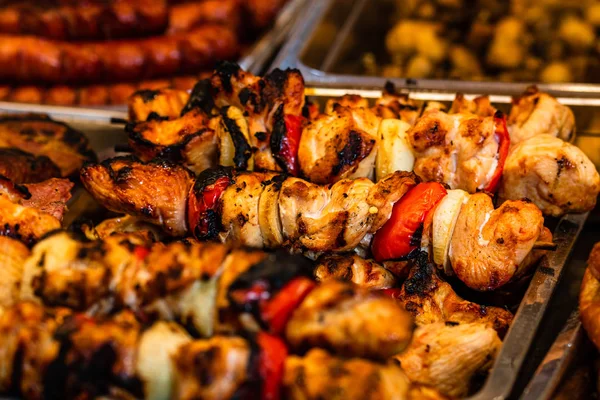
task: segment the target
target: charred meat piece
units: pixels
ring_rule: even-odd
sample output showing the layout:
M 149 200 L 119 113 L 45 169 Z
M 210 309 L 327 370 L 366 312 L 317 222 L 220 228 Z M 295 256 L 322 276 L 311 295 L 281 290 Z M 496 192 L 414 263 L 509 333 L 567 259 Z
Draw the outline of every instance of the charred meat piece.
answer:
M 475 322 L 484 324 L 496 330 L 501 337 L 506 333 L 514 316 L 508 311 L 501 308 L 481 305 L 465 300 L 458 296 L 449 283 L 446 282 L 439 277 L 435 266 L 427 262 L 426 255 L 422 255 L 414 265 L 408 278 L 403 284 L 399 295 L 395 296 L 414 317 L 417 325 L 421 326 L 441 322 L 452 324 L 467 323 Z
M 592 162 L 579 148 L 560 139 L 547 134 L 533 136 L 524 140 L 512 147 L 505 164 L 503 176 L 499 191 L 500 200 L 516 200 L 527 198 L 540 208 L 545 215 L 561 216 L 567 213 L 578 213 L 592 210 L 595 206 L 597 197 L 600 190 L 600 176 Z
M 155 117 L 171 119 L 179 117 L 182 110 L 189 99 L 189 94 L 186 90 L 168 89 L 143 89 L 137 91 L 130 96 L 128 102 L 128 110 L 130 122 L 139 122 L 146 121 Z
M 19 185 L 0 177 L 0 236 L 8 236 L 22 241 L 28 245 L 33 244 L 47 232 L 60 228 L 62 217 L 66 209 L 66 204 L 71 196 L 70 191 L 74 184 L 68 180 L 54 178 L 40 183 Z
M 80 173 L 82 183 L 95 199 L 110 210 L 117 212 L 122 212 L 139 217 L 144 220 L 163 227 L 167 233 L 173 236 L 183 236 L 187 232 L 186 217 L 186 203 L 188 194 L 193 184 L 193 174 L 185 168 L 163 160 L 144 163 L 132 157 L 121 157 L 107 160 L 99 164 L 90 164 L 83 167 Z
M 0 175 L 4 176 L 16 184 L 30 183 L 43 181 L 52 178 L 61 177 L 62 175 L 58 167 L 46 156 L 36 156 L 27 152 L 14 148 L 0 148 Z
M 85 161 L 96 161 L 96 156 L 90 147 L 87 138 L 80 132 L 73 129 L 67 125 L 53 120 L 44 115 L 8 115 L 0 117 L 0 147 L 15 148 L 30 153 L 35 156 L 46 156 L 59 168 L 63 177 L 71 176 L 77 172 Z
M 371 260 L 366 260 L 355 254 L 341 254 L 337 255 L 324 255 L 318 259 L 314 272 L 316 280 L 322 282 L 333 279 L 341 280 L 351 282 L 359 286 L 371 289 L 385 289 L 393 287 L 396 283 L 396 279 L 392 273 L 382 266 Z

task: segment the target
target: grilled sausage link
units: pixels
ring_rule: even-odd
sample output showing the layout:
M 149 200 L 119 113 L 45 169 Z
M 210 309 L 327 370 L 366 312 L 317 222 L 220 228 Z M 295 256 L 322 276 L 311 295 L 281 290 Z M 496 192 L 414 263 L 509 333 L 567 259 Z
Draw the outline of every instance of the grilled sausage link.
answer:
M 0 51 L 0 79 L 25 83 L 35 83 L 58 84 L 62 83 L 75 84 L 112 81 L 130 81 L 184 73 L 192 73 L 212 65 L 216 60 L 234 58 L 238 52 L 239 48 L 235 32 L 229 28 L 217 25 L 206 25 L 190 32 L 169 36 L 115 42 L 74 44 L 31 37 L 5 35 L 0 37 L 3 45 Z

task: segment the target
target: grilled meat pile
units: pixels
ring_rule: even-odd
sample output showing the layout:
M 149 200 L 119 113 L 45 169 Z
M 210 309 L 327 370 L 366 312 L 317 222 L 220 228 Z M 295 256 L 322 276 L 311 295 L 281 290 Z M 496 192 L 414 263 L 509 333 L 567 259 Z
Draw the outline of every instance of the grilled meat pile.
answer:
M 42 2 L 29 0 L 20 2 L 8 1 L 0 11 L 0 39 L 3 44 L 0 54 L 0 100 L 67 105 L 88 105 L 125 104 L 128 98 L 135 90 L 173 87 L 188 91 L 198 78 L 198 74 L 211 69 L 217 60 L 237 58 L 244 47 L 269 25 L 286 0 L 199 0 L 186 2 L 161 0 L 152 1 L 92 0 Z
M 134 155 L 97 161 L 82 134 L 43 117 L 8 117 L 0 122 L 1 170 L 0 257 L 0 353 L 0 392 L 35 400 L 44 397 L 76 398 L 231 399 L 318 399 L 338 396 L 347 399 L 441 399 L 467 396 L 476 388 L 472 383 L 491 369 L 514 315 L 505 307 L 475 302 L 480 291 L 511 290 L 512 283 L 527 276 L 552 243 L 552 234 L 544 225 L 544 215 L 592 208 L 596 179 L 579 150 L 566 142 L 574 128 L 567 109 L 545 94 L 530 91 L 513 110 L 507 120 L 483 97 L 471 101 L 459 96 L 447 113 L 440 103 L 421 104 L 388 89 L 373 107 L 356 95 L 328 102 L 323 113 L 304 97 L 303 77 L 295 70 L 275 70 L 261 79 L 223 62 L 212 76 L 197 83 L 190 94 L 174 90 L 140 91 L 130 99 L 129 143 Z M 555 201 L 541 197 L 523 200 L 524 182 L 502 187 L 512 161 L 524 156 L 520 147 L 533 140 L 556 143 L 547 158 L 565 156 L 554 182 L 540 176 L 537 186 L 550 185 Z M 79 183 L 107 210 L 123 214 L 99 223 L 79 222 L 64 230 L 60 221 L 73 185 Z M 558 192 L 567 190 L 584 192 L 581 203 L 565 204 Z M 560 112 L 550 126 L 532 123 Z M 519 143 L 512 142 L 508 130 L 521 128 Z

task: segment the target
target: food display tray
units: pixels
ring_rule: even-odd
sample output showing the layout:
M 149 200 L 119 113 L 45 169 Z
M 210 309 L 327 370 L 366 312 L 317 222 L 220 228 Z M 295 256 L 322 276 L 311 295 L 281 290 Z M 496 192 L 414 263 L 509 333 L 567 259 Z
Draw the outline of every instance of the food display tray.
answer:
M 518 306 L 513 323 L 504 339 L 503 345 L 491 371 L 479 390 L 469 399 L 502 399 L 511 397 L 516 381 L 525 365 L 537 362 L 528 355 L 542 326 L 543 319 L 551 298 L 564 271 L 574 246 L 585 223 L 589 213 L 567 215 L 562 218 L 547 221 L 547 225 L 553 232 L 557 249 L 544 257 L 524 290 L 524 294 Z M 89 138 L 92 146 L 97 152 L 101 160 L 119 154 L 115 149 L 128 143 L 123 127 L 127 114 L 121 111 L 116 111 L 9 103 L 0 103 L 0 114 L 29 112 L 46 113 L 55 119 L 63 121 L 84 132 Z M 374 98 L 379 96 L 382 91 L 367 91 L 351 87 L 340 90 L 313 87 L 306 89 L 306 94 L 320 104 L 331 98 L 346 93 L 358 93 L 366 97 Z M 451 101 L 454 96 L 420 92 L 415 92 L 412 97 L 424 100 Z M 496 103 L 509 102 L 507 96 L 493 96 L 492 100 Z M 572 103 L 585 102 L 585 99 L 573 99 Z M 590 107 L 590 105 L 573 107 L 576 112 L 579 107 Z M 72 203 L 71 208 L 76 208 Z
M 359 57 L 355 57 L 351 60 L 342 60 L 343 52 L 355 45 L 349 38 L 352 34 L 363 42 L 381 46 L 385 38 L 385 33 L 389 27 L 373 14 L 376 0 L 310 0 L 303 18 L 297 19 L 290 35 L 290 40 L 286 43 L 271 67 L 297 68 L 303 73 L 306 82 L 310 85 L 341 88 L 346 87 L 381 88 L 389 79 L 400 89 L 487 94 L 519 95 L 531 83 L 515 83 L 472 81 L 462 81 L 446 79 L 434 79 L 386 78 L 373 76 L 342 74 L 333 72 L 331 67 L 338 63 L 359 63 Z M 536 84 L 541 90 L 557 96 L 582 97 L 600 97 L 600 84 L 576 83 L 542 84 Z

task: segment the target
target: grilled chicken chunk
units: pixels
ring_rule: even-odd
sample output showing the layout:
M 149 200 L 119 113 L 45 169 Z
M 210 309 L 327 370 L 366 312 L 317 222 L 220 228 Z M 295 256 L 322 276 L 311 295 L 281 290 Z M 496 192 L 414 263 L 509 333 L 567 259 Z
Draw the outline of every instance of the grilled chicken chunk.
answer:
M 179 117 L 183 108 L 189 99 L 190 95 L 186 90 L 169 89 L 151 90 L 147 89 L 137 91 L 130 96 L 128 103 L 129 120 L 132 122 L 146 121 L 156 116 L 163 118 L 174 119 Z
M 443 394 L 453 398 L 466 397 L 469 393 L 472 379 L 490 369 L 502 344 L 496 332 L 490 327 L 483 323 L 476 322 L 459 324 L 439 322 L 418 327 L 411 343 L 405 351 L 395 357 L 411 382 L 430 385 Z
M 600 176 L 592 162 L 579 148 L 560 139 L 547 134 L 539 134 L 524 140 L 512 147 L 505 164 L 503 176 L 499 191 L 499 197 L 503 200 L 517 200 L 526 197 L 539 207 L 545 215 L 559 216 L 569 213 L 578 213 L 592 210 L 596 203 L 596 199 L 600 190 Z
M 448 112 L 451 114 L 459 114 L 463 113 L 476 115 L 480 117 L 492 117 L 496 113 L 497 109 L 492 106 L 488 96 L 479 96 L 471 100 L 467 100 L 462 94 L 458 93 L 452 103 L 450 110 Z
M 542 134 L 548 134 L 568 142 L 574 141 L 575 135 L 575 121 L 573 113 L 570 108 L 559 103 L 555 98 L 548 94 L 540 92 L 536 87 L 529 87 L 522 96 L 514 100 L 507 122 L 511 140 L 511 145 L 516 145 L 534 136 Z
M 291 356 L 286 361 L 284 384 L 284 398 L 296 400 L 313 400 L 338 397 L 349 400 L 367 399 L 378 400 L 402 400 L 409 399 L 410 382 L 400 368 L 392 364 L 380 364 L 356 358 L 346 359 L 337 358 L 320 349 L 313 349 L 305 357 Z
M 355 254 L 324 255 L 318 259 L 314 272 L 316 280 L 322 282 L 334 279 L 351 282 L 359 286 L 371 289 L 384 289 L 392 287 L 396 285 L 396 279 L 393 274 L 384 267 L 371 260 L 367 260 Z
M 417 325 L 421 326 L 441 322 L 452 324 L 463 323 L 480 323 L 495 329 L 502 338 L 506 333 L 514 316 L 508 311 L 498 307 L 484 306 L 465 300 L 458 296 L 449 283 L 442 280 L 437 273 L 437 269 L 422 256 L 413 267 L 408 279 L 403 283 L 400 294 L 396 297 L 414 317 Z
M 435 110 L 424 114 L 407 133 L 416 156 L 414 171 L 422 180 L 442 182 L 448 184 L 451 189 L 462 189 L 470 193 L 485 189 L 491 181 L 498 163 L 497 157 L 499 145 L 495 136 L 496 124 L 493 117 L 481 117 L 471 114 L 449 114 Z
M 173 236 L 182 236 L 187 232 L 186 217 L 186 200 L 193 183 L 193 174 L 185 168 L 166 161 L 143 163 L 132 157 L 120 157 L 111 159 L 99 164 L 90 164 L 82 168 L 80 174 L 82 183 L 95 199 L 111 211 L 124 212 L 139 217 L 144 220 L 163 227 L 167 233 Z
M 87 138 L 80 132 L 73 129 L 67 125 L 53 120 L 44 115 L 27 114 L 25 115 L 9 115 L 0 117 L 0 147 L 16 148 L 36 156 L 46 156 L 59 168 L 63 177 L 71 176 L 77 172 L 85 161 L 96 161 L 96 156 L 90 147 Z
M 7 178 L 16 184 L 40 182 L 52 178 L 56 178 L 61 176 L 61 172 L 57 166 L 46 156 L 37 156 L 15 148 L 0 148 L 0 175 Z
M 218 156 L 217 139 L 216 133 L 208 127 L 208 118 L 201 110 L 193 110 L 179 118 L 165 121 L 161 119 L 155 119 L 128 126 L 129 134 L 129 144 L 135 155 L 145 162 L 158 157 L 180 163 L 197 173 L 216 165 Z
M 471 288 L 477 290 L 493 290 L 526 273 L 534 261 L 530 257 L 525 264 L 525 259 L 531 252 L 534 244 L 544 231 L 542 211 L 533 204 L 523 201 L 507 201 L 495 210 L 491 198 L 485 193 L 477 193 L 470 196 L 467 203 L 463 205 L 453 232 L 449 252 L 449 259 L 454 272 L 461 281 Z
M 320 347 L 334 350 L 336 354 L 380 359 L 384 359 L 403 350 L 410 340 L 413 324 L 412 318 L 392 299 L 380 293 L 372 292 L 367 289 L 332 280 L 323 283 L 311 291 L 292 315 L 286 329 L 286 338 L 293 349 L 304 350 L 314 347 Z
M 312 182 L 319 183 L 332 183 L 344 178 L 363 177 L 373 178 L 373 174 L 375 166 L 375 157 L 377 153 L 377 136 L 379 125 L 381 121 L 372 111 L 366 108 L 350 108 L 337 103 L 330 113 L 321 115 L 312 121 L 302 132 L 298 154 L 302 173 Z

